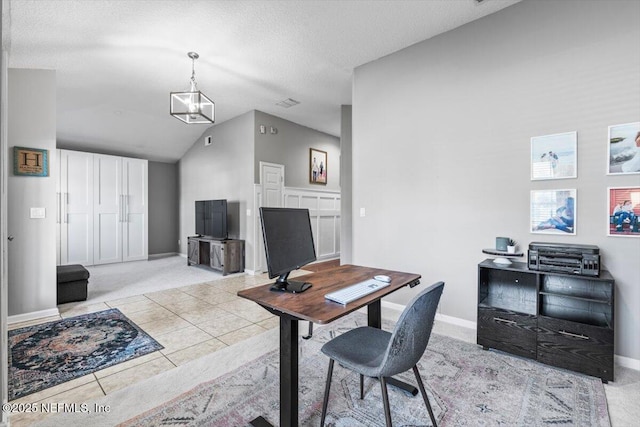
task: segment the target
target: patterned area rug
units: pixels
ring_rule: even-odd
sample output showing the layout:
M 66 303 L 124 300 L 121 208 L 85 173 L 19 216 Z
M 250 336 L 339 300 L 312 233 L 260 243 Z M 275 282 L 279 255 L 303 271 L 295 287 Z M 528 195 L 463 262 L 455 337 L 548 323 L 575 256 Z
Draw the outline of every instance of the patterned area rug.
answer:
M 13 400 L 82 376 L 163 348 L 160 344 L 153 339 L 116 309 L 103 311 L 9 331 L 9 400 Z
M 493 351 L 485 351 L 476 345 L 433 334 L 426 352 L 418 364 L 439 426 L 547 426 L 551 425 L 610 426 L 603 385 L 599 379 L 549 367 L 532 361 Z M 120 425 L 124 426 L 247 426 L 249 421 L 262 414 L 273 424 L 277 426 L 279 402 L 279 364 L 277 352 L 271 352 L 231 373 L 201 385 L 166 403 Z M 379 382 L 371 379 L 365 379 L 365 400 L 359 400 L 359 376 L 335 364 L 326 426 L 345 427 L 385 426 Z M 366 319 L 358 313 L 330 328 L 319 330 L 311 341 L 300 341 L 299 421 L 301 426 L 319 425 L 328 360 L 319 350 L 322 344 L 334 336 L 358 325 L 366 324 Z M 428 414 L 420 395 L 414 397 L 389 386 L 389 395 L 393 424 L 399 426 L 430 426 Z M 410 371 L 399 377 L 407 382 L 415 384 L 414 374 Z M 393 325 L 386 322 L 384 329 L 391 330 Z

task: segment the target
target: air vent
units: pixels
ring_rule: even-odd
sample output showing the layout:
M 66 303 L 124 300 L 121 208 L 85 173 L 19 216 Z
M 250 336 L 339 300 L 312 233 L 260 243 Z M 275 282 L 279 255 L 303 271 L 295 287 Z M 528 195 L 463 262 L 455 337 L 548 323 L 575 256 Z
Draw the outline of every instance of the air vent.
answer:
M 284 100 L 277 103 L 275 104 L 284 108 L 289 108 L 296 105 L 300 104 L 300 102 L 295 100 L 291 98 L 288 98 Z

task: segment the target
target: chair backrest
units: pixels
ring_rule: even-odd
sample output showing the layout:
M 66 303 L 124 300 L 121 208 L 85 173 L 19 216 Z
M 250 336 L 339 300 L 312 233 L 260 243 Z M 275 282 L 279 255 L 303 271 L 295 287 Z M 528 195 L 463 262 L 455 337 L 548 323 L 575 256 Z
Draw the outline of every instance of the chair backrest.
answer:
M 438 282 L 423 290 L 410 301 L 397 322 L 383 360 L 380 366 L 381 371 L 379 375 L 387 377 L 412 369 L 425 352 L 428 343 L 434 322 L 435 314 L 444 286 L 444 282 Z

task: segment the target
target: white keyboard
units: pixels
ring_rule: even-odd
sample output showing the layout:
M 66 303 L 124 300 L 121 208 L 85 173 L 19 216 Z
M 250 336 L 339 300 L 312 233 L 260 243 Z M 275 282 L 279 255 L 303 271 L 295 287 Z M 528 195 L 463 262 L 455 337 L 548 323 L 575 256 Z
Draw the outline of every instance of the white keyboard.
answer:
M 390 285 L 391 284 L 373 279 L 370 279 L 365 281 L 358 283 L 331 293 L 325 294 L 326 299 L 345 305 L 348 303 L 358 299 Z

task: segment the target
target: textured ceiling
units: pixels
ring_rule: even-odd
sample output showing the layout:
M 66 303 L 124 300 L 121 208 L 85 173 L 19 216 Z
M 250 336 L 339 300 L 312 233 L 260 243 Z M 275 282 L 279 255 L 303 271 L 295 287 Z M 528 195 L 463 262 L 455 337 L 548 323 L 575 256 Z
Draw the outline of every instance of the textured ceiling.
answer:
M 370 1 L 220 1 L 10 0 L 3 11 L 3 45 L 9 52 L 9 66 L 15 68 L 55 69 L 57 73 L 57 134 L 59 145 L 69 148 L 87 149 L 171 162 L 178 160 L 203 132 L 208 125 L 186 125 L 168 115 L 169 91 L 187 90 L 192 66 L 187 51 L 196 51 L 201 55 L 196 64 L 196 78 L 199 89 L 216 102 L 216 125 L 254 108 L 330 134 L 339 135 L 341 104 L 351 104 L 351 81 L 353 69 L 361 65 L 514 4 L 520 0 L 486 0 L 479 4 L 474 0 Z M 294 98 L 302 104 L 287 109 L 274 105 L 285 98 Z

